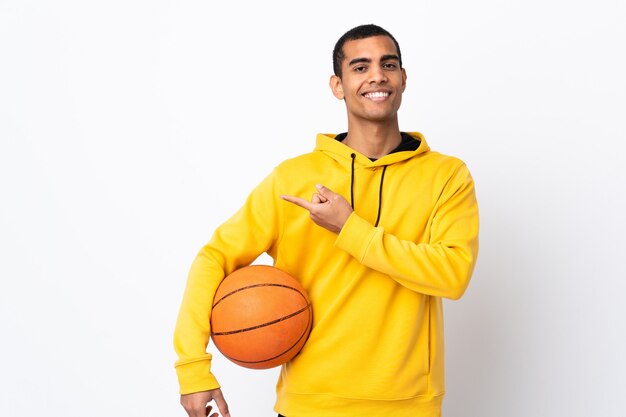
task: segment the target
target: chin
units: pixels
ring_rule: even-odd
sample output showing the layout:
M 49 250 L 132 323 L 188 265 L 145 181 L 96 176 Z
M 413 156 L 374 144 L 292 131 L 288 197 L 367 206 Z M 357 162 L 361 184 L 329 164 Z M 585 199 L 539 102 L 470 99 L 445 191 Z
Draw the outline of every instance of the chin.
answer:
M 384 122 L 393 120 L 397 113 L 393 112 L 395 113 L 386 113 L 382 114 L 378 113 L 370 114 L 365 115 L 364 119 L 369 121 L 378 122 Z

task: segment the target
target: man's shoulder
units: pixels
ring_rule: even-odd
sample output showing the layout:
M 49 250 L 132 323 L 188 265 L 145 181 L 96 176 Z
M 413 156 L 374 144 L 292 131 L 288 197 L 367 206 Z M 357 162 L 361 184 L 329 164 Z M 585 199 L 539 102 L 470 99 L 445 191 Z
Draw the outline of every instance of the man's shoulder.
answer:
M 437 151 L 429 150 L 429 152 L 425 153 L 424 157 L 428 159 L 433 163 L 440 166 L 445 167 L 457 167 L 465 164 L 465 162 L 460 158 L 456 156 L 443 153 Z
M 295 169 L 299 171 L 313 168 L 320 163 L 321 157 L 320 152 L 312 151 L 310 152 L 304 153 L 293 157 L 287 158 L 277 165 L 276 169 L 279 173 L 284 174 L 293 173 Z
M 416 169 L 424 170 L 422 172 L 435 180 L 439 180 L 443 184 L 447 183 L 454 178 L 471 178 L 471 174 L 464 160 L 459 157 L 431 150 L 420 157 L 421 163 L 415 164 Z

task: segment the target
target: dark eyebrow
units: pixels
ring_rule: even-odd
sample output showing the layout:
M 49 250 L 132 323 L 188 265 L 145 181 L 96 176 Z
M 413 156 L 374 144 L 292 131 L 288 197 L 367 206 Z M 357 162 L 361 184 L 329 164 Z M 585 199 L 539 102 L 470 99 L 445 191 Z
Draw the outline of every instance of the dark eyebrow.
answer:
M 350 61 L 348 65 L 351 66 L 358 63 L 371 63 L 372 61 L 371 59 L 362 57 L 363 58 L 356 58 Z M 399 61 L 400 59 L 398 55 L 393 54 L 389 54 L 387 55 L 383 55 L 380 60 L 380 62 L 388 61 L 390 60 L 394 60 Z
M 352 60 L 351 60 L 348 65 L 351 66 L 358 63 L 370 63 L 372 62 L 371 59 L 367 58 L 356 58 Z
M 390 55 L 383 55 L 380 60 L 382 63 L 382 61 L 393 60 L 400 61 L 400 59 L 398 55 L 392 54 L 388 54 Z

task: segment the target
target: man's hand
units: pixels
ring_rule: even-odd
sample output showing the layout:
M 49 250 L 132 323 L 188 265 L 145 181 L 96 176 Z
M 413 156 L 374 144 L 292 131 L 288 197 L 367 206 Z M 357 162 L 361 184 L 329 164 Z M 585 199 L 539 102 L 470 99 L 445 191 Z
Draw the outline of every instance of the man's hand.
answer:
M 213 407 L 207 404 L 211 401 L 214 400 L 222 417 L 230 417 L 227 402 L 226 404 L 220 388 L 213 390 L 181 395 L 181 404 L 184 408 L 190 417 L 217 417 L 219 416 L 217 412 L 210 414 Z
M 311 219 L 317 224 L 334 233 L 339 233 L 353 210 L 347 200 L 342 196 L 321 185 L 316 185 L 318 193 L 313 194 L 311 202 L 295 196 L 282 195 L 281 198 L 287 201 L 297 205 L 309 211 Z

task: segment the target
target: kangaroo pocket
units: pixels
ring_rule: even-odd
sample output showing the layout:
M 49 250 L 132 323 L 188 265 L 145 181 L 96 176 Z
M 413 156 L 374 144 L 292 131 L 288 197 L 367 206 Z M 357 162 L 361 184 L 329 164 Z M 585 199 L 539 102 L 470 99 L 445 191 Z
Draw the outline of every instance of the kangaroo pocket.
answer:
M 410 398 L 429 394 L 429 381 L 431 377 L 431 336 L 429 297 L 414 293 L 409 294 L 403 290 L 393 296 L 387 304 L 369 302 L 369 308 L 361 308 L 357 315 L 354 309 L 346 309 L 351 317 L 322 318 L 313 329 L 306 345 L 299 355 L 282 369 L 279 389 L 291 393 L 326 393 L 348 398 L 397 399 Z M 442 365 L 437 371 L 443 373 Z

